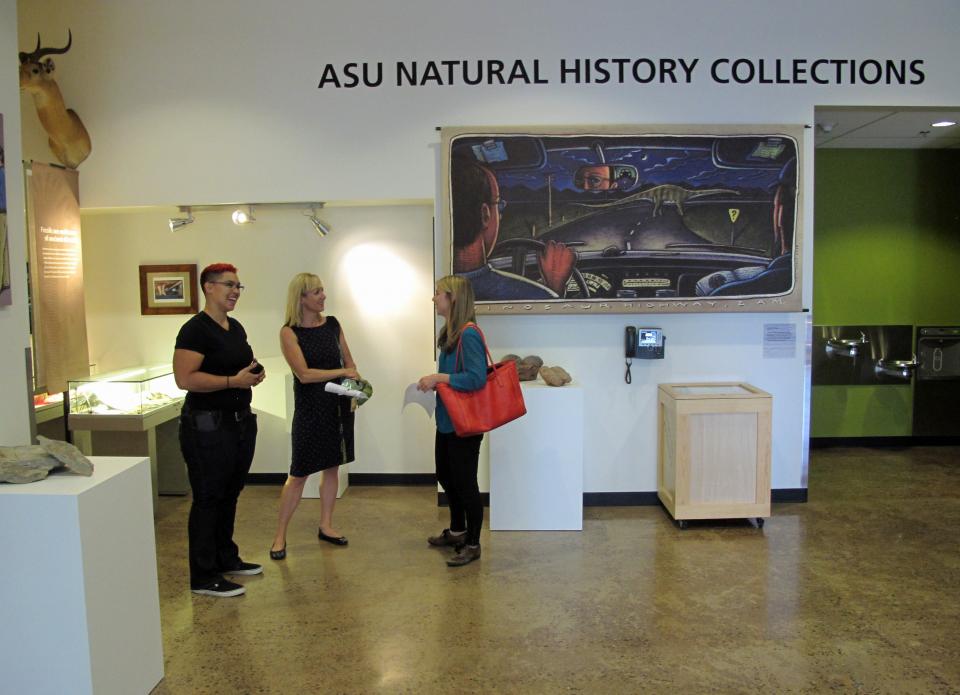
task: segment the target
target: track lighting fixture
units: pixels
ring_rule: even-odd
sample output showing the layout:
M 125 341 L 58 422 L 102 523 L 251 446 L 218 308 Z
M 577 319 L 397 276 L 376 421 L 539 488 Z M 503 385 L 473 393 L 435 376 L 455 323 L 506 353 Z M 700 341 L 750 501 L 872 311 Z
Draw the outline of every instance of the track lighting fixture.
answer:
M 312 224 L 317 234 L 321 237 L 323 237 L 330 233 L 331 229 L 329 225 L 319 218 L 316 210 L 324 208 L 324 203 L 321 202 L 311 206 L 310 214 L 306 215 Z
M 310 221 L 316 234 L 322 238 L 331 232 L 331 226 L 317 215 L 324 208 L 325 203 L 321 202 L 305 201 L 303 202 L 266 202 L 237 204 L 233 203 L 180 205 L 178 209 L 187 216 L 169 218 L 169 227 L 172 233 L 195 221 L 194 213 L 218 213 L 229 212 L 233 223 L 237 225 L 244 225 L 256 221 L 254 213 L 257 207 L 271 209 L 284 209 L 299 208 Z
M 256 220 L 253 213 L 254 209 L 253 205 L 248 205 L 246 212 L 241 208 L 235 209 L 231 216 L 234 224 L 238 225 L 247 224 Z
M 187 213 L 187 217 L 175 217 L 169 218 L 168 225 L 171 232 L 175 232 L 195 221 L 189 206 L 184 207 L 180 207 L 180 212 Z

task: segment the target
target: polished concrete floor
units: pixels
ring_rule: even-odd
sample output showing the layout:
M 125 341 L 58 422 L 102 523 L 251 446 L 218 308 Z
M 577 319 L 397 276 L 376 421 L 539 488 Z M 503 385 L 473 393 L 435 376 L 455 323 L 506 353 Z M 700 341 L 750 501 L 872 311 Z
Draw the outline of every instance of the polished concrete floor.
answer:
M 165 677 L 154 693 L 822 693 L 960 693 L 960 448 L 934 447 L 897 450 L 860 448 L 813 450 L 811 456 L 808 504 L 777 504 L 762 531 L 742 522 L 698 524 L 679 531 L 659 507 L 586 508 L 583 532 L 483 532 L 483 559 L 460 569 L 446 568 L 444 551 L 428 548 L 424 538 L 445 526 L 446 510 L 437 507 L 430 487 L 351 487 L 337 505 L 336 524 L 351 540 L 345 549 L 316 541 L 318 500 L 304 500 L 291 525 L 287 561 L 273 562 L 266 556 L 274 528 L 278 487 L 247 487 L 241 499 L 236 536 L 246 559 L 265 564 L 264 576 L 241 578 L 248 594 L 228 599 L 194 596 L 188 592 L 185 540 L 188 499 L 162 498 L 157 527 Z

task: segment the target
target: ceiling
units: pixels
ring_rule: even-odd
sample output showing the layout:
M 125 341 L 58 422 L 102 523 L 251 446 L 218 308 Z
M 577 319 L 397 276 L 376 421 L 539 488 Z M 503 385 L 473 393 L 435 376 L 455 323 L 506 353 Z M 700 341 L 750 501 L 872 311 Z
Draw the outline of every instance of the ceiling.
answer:
M 878 148 L 901 149 L 960 149 L 960 108 L 849 107 L 818 107 L 815 111 L 815 148 Z M 959 125 L 935 128 L 930 124 L 945 120 L 955 121 Z

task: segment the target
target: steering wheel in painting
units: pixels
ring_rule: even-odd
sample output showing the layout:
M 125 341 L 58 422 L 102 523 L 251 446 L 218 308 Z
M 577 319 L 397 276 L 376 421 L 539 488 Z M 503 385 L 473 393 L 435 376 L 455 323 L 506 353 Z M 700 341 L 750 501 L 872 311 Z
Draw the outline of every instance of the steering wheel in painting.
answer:
M 527 254 L 532 250 L 539 255 L 545 248 L 545 243 L 539 240 L 526 238 L 515 238 L 500 241 L 489 256 L 493 257 L 510 254 L 511 258 L 510 272 L 516 275 L 525 276 Z M 571 276 L 574 280 L 581 294 L 581 298 L 586 299 L 590 297 L 590 292 L 587 283 L 579 269 L 574 267 Z

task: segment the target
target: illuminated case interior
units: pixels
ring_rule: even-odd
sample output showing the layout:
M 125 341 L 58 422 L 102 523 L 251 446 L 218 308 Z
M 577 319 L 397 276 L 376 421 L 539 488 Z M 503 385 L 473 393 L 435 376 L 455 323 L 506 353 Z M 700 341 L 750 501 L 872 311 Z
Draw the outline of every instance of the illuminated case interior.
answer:
M 176 386 L 171 365 L 165 364 L 148 367 L 135 367 L 68 381 L 69 407 L 71 414 L 114 415 L 145 415 L 183 399 L 186 393 Z

